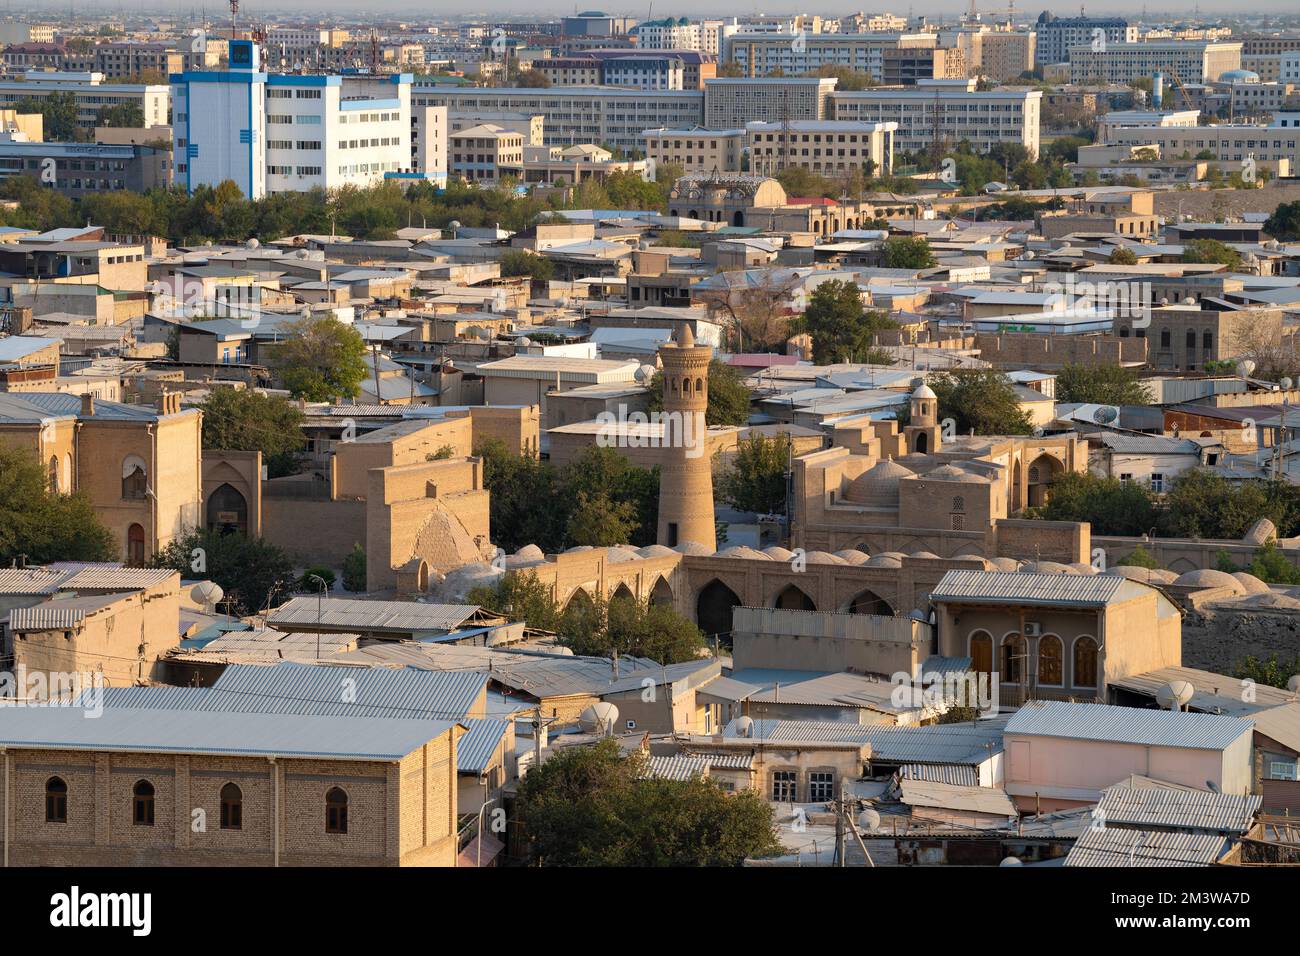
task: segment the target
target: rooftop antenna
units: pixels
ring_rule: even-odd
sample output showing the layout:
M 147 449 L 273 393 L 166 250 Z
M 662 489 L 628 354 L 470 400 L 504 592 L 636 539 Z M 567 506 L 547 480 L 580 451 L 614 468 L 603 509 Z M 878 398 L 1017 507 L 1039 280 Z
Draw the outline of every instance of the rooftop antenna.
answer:
M 237 39 L 237 19 L 239 8 L 239 0 L 228 0 L 231 13 L 231 39 Z

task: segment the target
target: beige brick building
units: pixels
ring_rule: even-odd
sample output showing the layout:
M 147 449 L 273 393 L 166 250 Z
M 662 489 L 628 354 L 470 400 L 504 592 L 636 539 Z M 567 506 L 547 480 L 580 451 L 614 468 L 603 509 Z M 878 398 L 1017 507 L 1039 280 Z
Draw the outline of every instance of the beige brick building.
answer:
M 750 123 L 747 127 L 751 160 L 750 167 L 753 174 L 775 176 L 785 168 L 796 166 L 827 177 L 842 176 L 859 169 L 867 176 L 886 176 L 892 174 L 893 138 L 898 127 L 896 123 L 808 121 L 788 123 Z
M 0 799 L 5 865 L 196 866 L 453 866 L 456 853 L 456 748 L 463 724 L 429 720 L 198 712 L 170 710 L 105 709 L 93 720 L 82 707 L 31 708 L 9 708 L 0 731 L 4 786 Z
M 687 173 L 718 171 L 722 173 L 739 172 L 741 168 L 741 158 L 745 145 L 746 132 L 742 129 L 712 130 L 700 126 L 687 129 L 673 129 L 661 128 L 644 131 L 646 157 L 658 163 L 678 165 Z

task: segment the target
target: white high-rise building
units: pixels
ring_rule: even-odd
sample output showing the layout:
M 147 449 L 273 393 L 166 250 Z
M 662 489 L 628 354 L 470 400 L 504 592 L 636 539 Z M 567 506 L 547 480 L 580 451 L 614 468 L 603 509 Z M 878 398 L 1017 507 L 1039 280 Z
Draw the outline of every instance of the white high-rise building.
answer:
M 321 75 L 267 74 L 261 70 L 258 48 L 249 41 L 233 41 L 230 48 L 230 69 L 181 73 L 173 84 L 173 132 L 176 162 L 176 181 L 189 189 L 233 180 L 250 199 L 278 192 L 371 185 L 391 174 L 405 173 L 412 169 L 410 75 Z

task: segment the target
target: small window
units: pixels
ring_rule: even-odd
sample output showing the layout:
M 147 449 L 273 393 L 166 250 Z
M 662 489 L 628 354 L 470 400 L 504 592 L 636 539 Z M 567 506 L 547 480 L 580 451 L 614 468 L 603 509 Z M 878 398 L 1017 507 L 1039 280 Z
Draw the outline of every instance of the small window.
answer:
M 149 781 L 141 780 L 136 783 L 133 789 L 133 824 L 139 826 L 153 826 L 155 817 L 155 789 Z
M 773 771 L 773 781 L 772 798 L 774 802 L 794 802 L 796 798 L 797 774 L 794 770 Z
M 240 787 L 233 783 L 228 783 L 220 790 L 220 828 L 226 830 L 242 830 L 242 792 Z
M 45 822 L 50 823 L 67 823 L 67 802 L 68 786 L 64 780 L 56 776 L 47 781 L 45 789 Z
M 834 776 L 832 772 L 811 772 L 809 776 L 809 802 L 826 802 L 834 799 Z
M 340 788 L 330 788 L 326 795 L 326 833 L 346 834 L 348 830 L 348 795 Z

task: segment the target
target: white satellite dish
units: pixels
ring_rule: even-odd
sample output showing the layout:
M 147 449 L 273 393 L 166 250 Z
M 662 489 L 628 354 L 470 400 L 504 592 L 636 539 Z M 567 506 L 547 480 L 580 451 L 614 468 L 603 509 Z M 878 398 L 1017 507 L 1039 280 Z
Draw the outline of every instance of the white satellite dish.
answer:
M 586 733 L 598 733 L 606 736 L 611 735 L 619 716 L 618 708 L 610 702 L 600 701 L 584 709 L 579 716 L 579 723 L 582 730 Z
M 1176 680 L 1163 685 L 1156 693 L 1156 698 L 1162 707 L 1171 710 L 1179 710 L 1192 699 L 1195 689 L 1191 683 L 1183 680 Z
M 203 581 L 193 587 L 190 593 L 192 600 L 201 605 L 207 613 L 213 613 L 217 604 L 224 598 L 224 590 L 213 581 Z
M 1008 856 L 1001 861 L 999 865 L 1001 867 L 1016 867 L 1023 866 L 1022 860 L 1014 856 Z
M 860 813 L 857 819 L 857 824 L 859 829 L 871 832 L 877 831 L 880 825 L 881 819 L 879 812 L 870 808 L 866 808 Z
M 1287 688 L 1291 693 L 1300 693 L 1300 674 L 1292 676 L 1288 681 Z
M 753 736 L 754 728 L 754 722 L 752 718 L 748 716 L 742 716 L 735 721 L 735 732 L 738 737 L 748 738 Z
M 1106 425 L 1113 423 L 1118 417 L 1118 409 L 1112 406 L 1101 406 L 1094 411 L 1092 418 L 1097 424 Z
M 1241 359 L 1236 362 L 1236 367 L 1240 374 L 1246 377 L 1250 377 L 1257 367 L 1255 361 L 1250 359 Z

